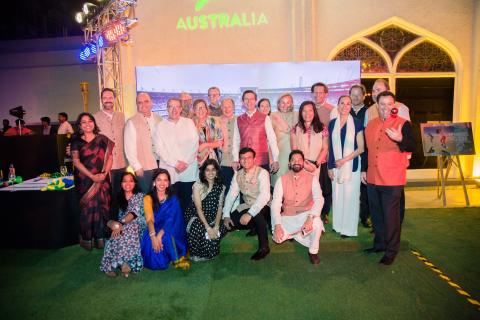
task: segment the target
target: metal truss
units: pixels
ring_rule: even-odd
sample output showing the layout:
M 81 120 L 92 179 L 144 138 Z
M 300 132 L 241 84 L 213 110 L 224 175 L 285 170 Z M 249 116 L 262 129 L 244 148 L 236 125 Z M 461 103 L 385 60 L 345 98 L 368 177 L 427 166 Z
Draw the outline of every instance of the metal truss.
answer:
M 108 87 L 114 89 L 116 98 L 115 105 L 116 110 L 123 112 L 124 110 L 123 89 L 121 63 L 121 41 L 117 42 L 111 46 L 99 47 L 97 41 L 102 32 L 111 22 L 123 19 L 126 21 L 128 29 L 128 21 L 135 21 L 135 8 L 137 0 L 112 0 L 105 3 L 96 15 L 88 18 L 87 22 L 84 28 L 84 33 L 85 43 L 92 42 L 97 43 L 97 66 L 99 94 L 103 88 Z

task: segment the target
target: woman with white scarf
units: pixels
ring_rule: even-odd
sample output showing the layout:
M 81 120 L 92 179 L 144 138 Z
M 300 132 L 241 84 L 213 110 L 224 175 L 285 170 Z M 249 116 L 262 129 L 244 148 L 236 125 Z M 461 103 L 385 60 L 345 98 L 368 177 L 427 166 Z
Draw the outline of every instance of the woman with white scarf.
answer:
M 329 126 L 329 147 L 328 172 L 332 182 L 333 196 L 332 194 L 333 230 L 341 234 L 342 238 L 357 236 L 357 231 L 359 216 L 360 178 L 361 165 L 359 155 L 363 153 L 364 149 L 364 145 L 363 124 L 353 118 L 350 114 L 351 106 L 352 102 L 350 96 L 344 95 L 339 98 L 338 103 L 338 117 L 330 121 Z

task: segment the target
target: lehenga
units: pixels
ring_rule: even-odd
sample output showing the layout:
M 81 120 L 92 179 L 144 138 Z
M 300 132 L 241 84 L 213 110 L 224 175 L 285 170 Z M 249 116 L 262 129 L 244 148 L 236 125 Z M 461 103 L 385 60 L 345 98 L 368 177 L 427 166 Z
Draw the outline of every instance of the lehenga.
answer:
M 185 212 L 185 220 L 187 223 L 187 235 L 188 245 L 190 252 L 191 260 L 196 261 L 209 260 L 214 258 L 220 254 L 220 239 L 226 232 L 224 225 L 220 222 L 219 229 L 220 237 L 214 240 L 207 239 L 207 232 L 205 227 L 199 218 L 195 205 L 192 200 L 192 202 Z M 209 192 L 200 192 L 202 201 L 201 200 L 202 209 L 208 224 L 212 227 L 214 226 L 218 208 L 223 206 L 224 194 L 225 187 L 221 184 L 215 184 Z M 206 188 L 201 182 L 196 182 L 193 188 L 206 189 Z
M 121 234 L 116 238 L 112 238 L 106 243 L 103 257 L 101 262 L 100 269 L 103 272 L 110 272 L 120 267 L 125 263 L 127 263 L 133 272 L 139 272 L 143 266 L 143 260 L 141 254 L 140 243 L 140 239 L 146 227 L 144 214 L 143 197 L 143 193 L 136 193 L 128 200 L 128 204 L 126 210 L 120 210 L 118 217 L 119 221 L 130 213 L 137 215 L 135 219 L 123 225 Z
M 187 250 L 187 244 L 184 219 L 182 210 L 177 197 L 173 195 L 167 198 L 164 202 L 159 204 L 158 208 L 154 208 L 153 213 L 155 233 L 158 233 L 161 229 L 165 230 L 162 239 L 163 248 L 160 252 L 156 253 L 153 248 L 148 229 L 145 230 L 141 242 L 141 251 L 145 267 L 153 270 L 160 269 L 167 269 L 171 263 L 178 268 L 188 268 L 189 264 L 186 258 Z M 144 204 L 146 219 L 148 221 L 148 212 L 151 208 L 152 198 L 148 195 L 145 197 Z

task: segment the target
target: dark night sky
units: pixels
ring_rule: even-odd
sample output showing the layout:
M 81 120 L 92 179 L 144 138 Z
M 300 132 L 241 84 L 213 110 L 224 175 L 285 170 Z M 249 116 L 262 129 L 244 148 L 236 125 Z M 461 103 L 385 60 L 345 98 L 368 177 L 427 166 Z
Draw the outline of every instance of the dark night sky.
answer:
M 81 11 L 81 7 L 86 0 L 81 1 L 77 0 L 20 0 L 8 1 L 2 1 L 3 10 L 0 25 L 0 40 L 28 39 L 71 36 L 83 34 L 79 24 L 74 19 L 75 13 Z M 94 3 L 97 1 L 89 1 Z

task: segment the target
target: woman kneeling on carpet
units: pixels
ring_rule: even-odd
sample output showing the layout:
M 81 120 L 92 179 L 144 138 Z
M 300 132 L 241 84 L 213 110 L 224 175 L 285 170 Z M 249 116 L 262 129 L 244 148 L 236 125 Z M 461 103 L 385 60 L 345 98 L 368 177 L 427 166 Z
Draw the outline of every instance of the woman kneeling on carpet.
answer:
M 185 212 L 185 220 L 187 223 L 187 232 L 188 244 L 192 261 L 204 261 L 213 259 L 220 254 L 220 238 L 226 233 L 226 229 L 221 221 L 225 187 L 222 183 L 220 175 L 220 168 L 217 161 L 213 159 L 207 159 L 200 168 L 199 179 L 193 186 L 192 202 Z
M 119 267 L 126 278 L 130 271 L 139 272 L 143 266 L 143 261 L 140 248 L 140 238 L 146 226 L 144 215 L 143 197 L 135 177 L 132 173 L 126 172 L 122 175 L 121 186 L 123 191 L 118 196 L 118 202 L 119 210 L 118 221 L 112 220 L 108 221 L 107 226 L 112 230 L 111 239 L 106 244 L 100 268 L 101 272 L 106 272 L 107 276 L 114 277 L 118 274 L 114 271 Z
M 148 229 L 144 233 L 141 243 L 141 249 L 145 267 L 153 270 L 160 269 L 167 269 L 171 262 L 176 268 L 189 269 L 190 263 L 186 257 L 187 251 L 187 244 L 184 219 L 182 210 L 177 197 L 171 194 L 171 181 L 169 172 L 161 168 L 155 172 L 153 179 L 153 188 L 149 194 L 144 197 L 144 202 L 145 216 Z

